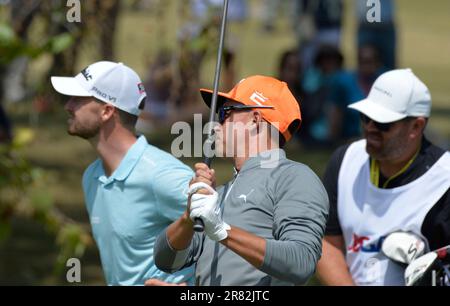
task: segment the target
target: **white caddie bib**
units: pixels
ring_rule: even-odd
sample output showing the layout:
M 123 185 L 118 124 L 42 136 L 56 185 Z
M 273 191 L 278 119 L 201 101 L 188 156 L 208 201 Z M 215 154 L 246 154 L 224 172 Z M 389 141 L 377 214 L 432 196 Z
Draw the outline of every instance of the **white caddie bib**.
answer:
M 381 245 L 385 237 L 389 234 L 396 231 L 410 231 L 424 238 L 421 232 L 422 224 L 428 212 L 445 193 L 450 187 L 450 153 L 446 153 L 422 176 L 406 185 L 391 189 L 383 189 L 375 187 L 370 180 L 370 163 L 369 156 L 366 151 L 366 141 L 362 140 L 352 144 L 347 150 L 340 169 L 338 180 L 338 197 L 337 201 L 339 222 L 342 229 L 346 247 L 346 261 L 353 279 L 357 285 L 404 285 L 404 267 L 390 260 L 381 253 Z

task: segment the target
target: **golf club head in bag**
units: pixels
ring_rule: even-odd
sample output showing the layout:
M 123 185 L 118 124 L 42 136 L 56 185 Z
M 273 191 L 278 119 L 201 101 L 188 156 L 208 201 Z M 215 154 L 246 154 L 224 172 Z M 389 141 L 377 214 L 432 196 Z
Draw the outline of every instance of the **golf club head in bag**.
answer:
M 406 286 L 450 286 L 450 245 L 428 253 L 412 261 L 405 270 L 405 280 Z
M 408 265 L 415 259 L 419 257 L 424 254 L 425 249 L 426 245 L 423 239 L 417 235 L 410 232 L 394 232 L 387 236 L 383 242 L 382 247 L 382 251 L 385 256 L 394 261 L 400 263 Z
M 436 268 L 437 254 L 433 252 L 430 252 L 412 261 L 408 266 L 405 271 L 405 282 L 406 286 L 418 286 L 426 284 L 431 284 L 431 275 L 432 270 Z
M 436 286 L 450 286 L 450 245 L 447 246 L 439 249 L 435 251 L 437 253 L 440 267 L 440 270 L 437 271 L 436 278 Z

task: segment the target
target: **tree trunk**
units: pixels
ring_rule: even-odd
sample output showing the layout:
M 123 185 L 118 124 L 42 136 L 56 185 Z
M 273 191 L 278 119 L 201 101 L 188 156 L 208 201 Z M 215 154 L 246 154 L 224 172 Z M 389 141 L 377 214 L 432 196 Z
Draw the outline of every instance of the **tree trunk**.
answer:
M 118 17 L 120 12 L 121 6 L 121 0 L 97 0 L 96 2 L 98 18 L 97 19 L 97 27 L 100 31 L 99 35 L 100 37 L 100 53 L 102 60 L 109 60 L 113 61 L 115 58 L 115 37 Z

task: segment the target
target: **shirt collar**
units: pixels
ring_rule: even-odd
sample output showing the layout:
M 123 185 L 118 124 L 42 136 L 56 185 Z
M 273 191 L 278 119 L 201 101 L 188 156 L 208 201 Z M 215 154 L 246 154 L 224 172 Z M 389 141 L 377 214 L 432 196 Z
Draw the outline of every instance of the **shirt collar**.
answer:
M 266 168 L 270 168 L 275 167 L 282 159 L 286 159 L 286 152 L 282 149 L 267 150 L 269 151 L 260 152 L 257 156 L 247 159 L 244 163 L 239 173 L 241 173 L 257 167 Z
M 114 181 L 124 181 L 130 174 L 140 159 L 148 145 L 148 143 L 145 136 L 141 136 L 137 139 L 136 143 L 131 146 L 117 168 L 110 177 L 106 177 L 104 170 L 103 165 L 101 161 L 95 175 L 99 180 L 106 184 L 110 183 Z

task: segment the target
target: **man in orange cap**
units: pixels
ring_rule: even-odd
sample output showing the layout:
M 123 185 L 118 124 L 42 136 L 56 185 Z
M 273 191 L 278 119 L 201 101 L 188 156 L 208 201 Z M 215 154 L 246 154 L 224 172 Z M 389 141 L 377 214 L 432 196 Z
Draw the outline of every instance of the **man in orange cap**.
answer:
M 326 192 L 318 177 L 305 165 L 287 159 L 282 147 L 299 128 L 301 117 L 299 105 L 285 83 L 269 77 L 254 76 L 243 80 L 228 93 L 219 93 L 218 112 L 220 125 L 216 127 L 216 154 L 233 158 L 235 169 L 234 179 L 216 190 L 214 171 L 203 164 L 195 165 L 196 175 L 190 185 L 190 204 L 184 215 L 160 235 L 155 246 L 156 265 L 164 271 L 171 273 L 196 262 L 196 281 L 198 285 L 285 285 L 304 284 L 314 272 L 321 253 L 321 245 L 328 213 L 328 200 Z M 204 224 L 204 233 L 193 232 L 193 220 L 200 217 Z M 204 101 L 210 106 L 211 90 L 201 90 Z M 208 190 L 207 194 L 198 194 L 201 189 Z

